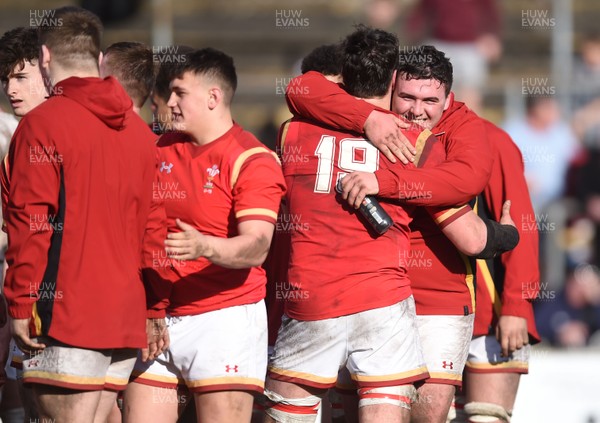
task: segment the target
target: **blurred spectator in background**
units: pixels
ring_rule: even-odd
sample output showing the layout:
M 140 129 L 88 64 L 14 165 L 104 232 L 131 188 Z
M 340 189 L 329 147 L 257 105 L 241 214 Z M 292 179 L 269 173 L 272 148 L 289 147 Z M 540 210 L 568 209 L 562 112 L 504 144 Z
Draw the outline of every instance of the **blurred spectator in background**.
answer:
M 600 149 L 600 34 L 596 33 L 590 33 L 584 39 L 581 46 L 581 58 L 575 62 L 573 70 L 572 92 L 573 92 L 572 104 L 574 112 L 573 119 L 573 127 L 576 134 L 586 148 L 596 150 Z
M 535 311 L 538 330 L 541 336 L 555 346 L 570 347 L 582 347 L 590 344 L 600 344 L 600 340 L 598 336 L 600 327 L 600 277 L 599 270 L 596 266 L 586 265 L 580 265 L 568 277 L 565 287 L 558 292 L 546 291 L 546 295 L 541 297 L 536 304 Z
M 454 72 L 454 83 L 453 90 L 457 99 L 465 103 L 476 112 L 481 112 L 482 94 L 488 75 L 488 63 L 498 60 L 502 53 L 502 44 L 499 36 L 501 24 L 501 19 L 496 0 L 419 0 L 408 18 L 407 27 L 407 38 L 414 44 L 432 44 L 440 50 L 445 52 L 453 64 Z
M 569 194 L 577 200 L 577 208 L 573 211 L 572 221 L 564 239 L 568 257 L 572 264 L 587 263 L 600 264 L 600 215 L 600 149 L 587 149 L 586 153 L 581 155 L 569 171 L 570 181 Z
M 540 250 L 541 280 L 546 281 L 551 289 L 562 289 L 566 272 L 567 261 L 561 241 L 570 211 L 567 203 L 560 199 L 565 190 L 567 172 L 570 163 L 578 152 L 578 144 L 570 127 L 561 116 L 558 102 L 554 97 L 528 96 L 525 100 L 525 116 L 515 118 L 507 122 L 504 127 L 522 152 L 525 169 L 525 174 L 533 207 L 535 212 L 535 218 L 533 222 L 523 224 L 536 224 L 540 237 Z
M 562 195 L 565 187 L 566 173 L 570 162 L 577 153 L 578 147 L 576 139 L 569 126 L 561 117 L 560 110 L 557 100 L 552 97 L 530 96 L 526 98 L 526 116 L 508 121 L 503 128 L 508 132 L 522 152 L 525 166 L 525 173 L 532 201 L 536 214 L 541 212 L 554 200 Z
M 364 9 L 366 24 L 372 27 L 382 29 L 396 34 L 398 31 L 398 22 L 404 3 L 407 3 L 407 0 L 369 0 L 364 3 Z
M 580 57 L 575 60 L 573 71 L 573 98 L 572 105 L 576 110 L 586 105 L 591 101 L 600 97 L 600 33 L 594 32 L 586 34 L 582 41 L 580 49 Z

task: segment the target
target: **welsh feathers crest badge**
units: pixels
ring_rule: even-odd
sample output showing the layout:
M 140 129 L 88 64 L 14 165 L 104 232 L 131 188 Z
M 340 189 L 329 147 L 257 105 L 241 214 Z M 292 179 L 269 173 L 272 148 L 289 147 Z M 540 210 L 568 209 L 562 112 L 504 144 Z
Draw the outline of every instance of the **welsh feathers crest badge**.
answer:
M 216 164 L 211 167 L 206 169 L 208 177 L 206 182 L 203 187 L 204 189 L 204 193 L 207 193 L 212 194 L 212 191 L 214 187 L 213 181 L 214 179 L 220 172 Z

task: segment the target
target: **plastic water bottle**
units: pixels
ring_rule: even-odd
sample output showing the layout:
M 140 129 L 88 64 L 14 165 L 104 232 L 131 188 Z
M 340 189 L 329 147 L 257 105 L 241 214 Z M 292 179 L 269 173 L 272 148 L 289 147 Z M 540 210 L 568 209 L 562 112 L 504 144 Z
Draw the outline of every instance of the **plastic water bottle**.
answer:
M 363 200 L 358 210 L 374 230 L 380 235 L 385 233 L 393 224 L 392 218 L 385 210 L 374 196 L 368 195 Z M 341 181 L 341 177 L 336 184 L 336 190 L 339 194 L 342 192 Z

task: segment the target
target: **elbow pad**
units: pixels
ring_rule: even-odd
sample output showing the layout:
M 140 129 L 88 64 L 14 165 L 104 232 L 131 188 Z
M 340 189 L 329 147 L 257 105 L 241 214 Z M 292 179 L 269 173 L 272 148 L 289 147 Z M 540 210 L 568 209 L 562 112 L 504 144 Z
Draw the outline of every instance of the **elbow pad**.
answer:
M 519 234 L 516 228 L 511 225 L 504 225 L 489 219 L 483 219 L 487 229 L 487 241 L 484 249 L 474 258 L 481 259 L 490 259 L 495 257 L 499 254 L 509 251 L 515 248 L 519 241 Z

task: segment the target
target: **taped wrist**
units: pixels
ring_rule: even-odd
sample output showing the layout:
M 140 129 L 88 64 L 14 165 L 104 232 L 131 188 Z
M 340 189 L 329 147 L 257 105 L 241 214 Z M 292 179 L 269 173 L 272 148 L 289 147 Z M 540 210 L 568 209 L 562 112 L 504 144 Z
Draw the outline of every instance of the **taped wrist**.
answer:
M 519 241 L 519 234 L 516 228 L 511 225 L 503 225 L 488 219 L 483 219 L 487 229 L 487 241 L 485 247 L 475 258 L 480 259 L 490 259 L 495 257 L 499 254 L 509 251 L 515 248 Z

